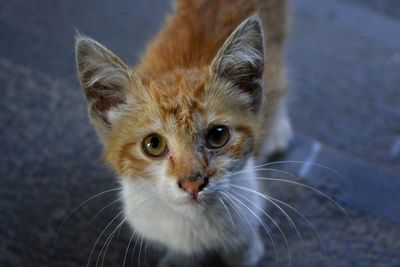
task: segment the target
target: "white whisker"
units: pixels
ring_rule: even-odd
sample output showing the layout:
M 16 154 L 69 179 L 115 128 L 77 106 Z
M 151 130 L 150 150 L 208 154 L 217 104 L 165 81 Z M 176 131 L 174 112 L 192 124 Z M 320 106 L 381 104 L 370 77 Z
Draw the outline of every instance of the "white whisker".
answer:
M 148 240 L 146 237 L 145 242 L 144 254 L 145 262 L 145 267 L 147 267 L 147 254 L 148 244 Z
M 311 186 L 297 182 L 291 180 L 274 178 L 268 177 L 260 177 L 246 178 L 240 177 L 236 179 L 250 179 L 263 180 L 270 181 L 283 182 L 299 186 L 311 190 L 316 193 L 326 198 L 327 199 L 341 211 L 350 221 L 352 225 L 353 227 L 354 225 L 353 221 L 352 219 L 345 209 L 336 201 L 328 195 L 317 189 Z
M 125 253 L 123 261 L 123 263 L 122 267 L 125 267 L 127 256 L 129 249 L 129 247 L 132 241 L 134 236 L 135 236 L 135 232 L 134 231 L 131 235 L 129 240 L 128 243 Z
M 141 238 L 138 257 L 137 263 L 138 261 L 138 267 L 141 265 L 141 254 L 143 239 L 143 235 L 141 235 Z
M 108 228 L 117 218 L 123 214 L 123 211 L 122 211 L 118 213 L 106 226 L 103 230 L 100 235 L 97 239 L 90 253 L 89 258 L 87 263 L 87 267 L 89 267 L 92 255 L 94 251 L 94 250 L 98 243 L 100 239 L 105 232 Z
M 218 198 L 219 202 L 223 205 L 224 209 L 226 210 L 230 218 L 232 225 L 233 226 L 236 224 L 234 223 L 232 215 L 229 209 L 226 205 L 222 198 Z
M 134 261 L 134 256 L 136 249 L 137 244 L 139 239 L 140 236 L 141 238 L 141 234 L 139 232 L 135 241 L 132 254 L 131 258 L 132 264 Z
M 85 224 L 84 228 L 80 237 L 78 243 L 77 249 L 79 249 L 82 239 L 87 229 L 92 222 L 95 218 L 97 216 L 108 207 L 120 201 L 121 199 L 122 198 L 118 198 L 105 206 L 101 209 L 93 216 L 92 217 L 89 221 L 89 222 Z
M 123 188 L 119 187 L 117 188 L 110 189 L 99 193 L 87 199 L 80 204 L 71 211 L 63 221 L 60 226 L 57 232 L 55 239 L 55 244 L 57 241 L 62 228 L 68 219 L 81 207 L 88 202 L 98 197 L 107 193 L 108 193 L 120 190 Z
M 288 213 L 272 200 L 273 198 L 265 194 L 263 194 L 255 190 L 248 188 L 240 186 L 233 185 L 233 187 L 243 190 L 253 193 L 254 193 L 260 196 L 266 200 L 270 203 L 271 203 L 283 213 L 284 215 L 293 226 L 298 237 L 301 243 L 304 250 L 305 250 L 305 248 L 304 241 L 300 232 L 298 228 L 291 217 L 290 217 Z M 320 241 L 321 242 L 322 241 L 320 236 L 318 232 L 315 228 L 313 224 L 298 211 L 289 205 L 285 203 L 287 207 L 288 206 L 292 209 L 293 209 L 298 213 L 308 222 L 312 225 L 312 227 L 317 234 Z
M 99 253 L 98 258 L 97 258 L 95 266 L 97 266 L 102 252 L 104 248 L 101 266 L 104 266 L 104 262 L 107 251 L 110 244 L 113 238 L 118 230 L 123 224 L 126 220 L 126 218 L 125 218 L 118 224 L 110 234 L 108 238 L 106 240 L 102 248 Z
M 288 242 L 287 238 L 282 229 L 276 221 L 276 220 L 269 215 L 265 210 L 260 207 L 253 201 L 248 199 L 248 198 L 237 192 L 231 192 L 234 193 L 237 195 L 250 203 L 263 213 L 277 228 L 280 233 L 284 239 L 284 241 L 288 251 L 288 254 L 289 266 L 291 266 L 291 258 L 292 256 L 291 249 Z M 244 204 L 243 201 L 242 203 Z
M 231 194 L 227 192 L 226 192 L 231 198 L 240 204 L 242 204 L 255 218 L 258 221 L 259 225 L 260 223 L 268 235 L 273 245 L 274 250 L 276 259 L 276 266 L 279 266 L 279 261 L 280 263 L 279 256 L 277 250 L 276 244 L 275 243 L 275 239 L 273 234 L 266 224 L 262 221 L 260 217 L 256 214 L 246 205 L 241 201 Z
M 249 219 L 246 215 L 245 209 L 244 211 L 239 205 L 235 205 L 235 203 L 227 193 L 228 192 L 221 192 L 225 197 L 225 198 L 235 210 L 239 217 L 243 219 L 247 227 L 252 228 L 252 225 Z
M 274 198 L 270 196 L 266 196 L 270 199 L 271 202 L 277 202 L 287 207 L 292 210 L 297 214 L 305 221 L 307 222 L 307 223 L 313 230 L 316 234 L 318 238 L 322 248 L 325 254 L 327 254 L 327 251 L 325 245 L 319 232 L 316 228 L 314 224 L 304 215 L 298 210 L 287 203 L 278 199 Z
M 270 162 L 256 166 L 253 168 L 257 170 L 259 168 L 273 165 L 292 164 L 306 164 L 330 171 L 332 173 L 337 177 L 341 179 L 347 186 L 353 190 L 352 186 L 350 185 L 343 175 L 331 168 L 325 165 L 319 163 L 313 162 L 300 161 L 292 160 L 289 160 L 285 161 L 276 161 Z
M 304 242 L 300 232 L 298 229 L 298 228 L 292 219 L 287 212 L 274 202 L 269 199 L 269 196 L 268 196 L 257 191 L 246 187 L 235 185 L 233 185 L 231 186 L 248 192 L 254 193 L 260 196 L 264 199 L 273 204 L 278 210 L 282 212 L 287 219 L 293 226 L 296 232 L 303 247 L 305 247 L 304 244 Z

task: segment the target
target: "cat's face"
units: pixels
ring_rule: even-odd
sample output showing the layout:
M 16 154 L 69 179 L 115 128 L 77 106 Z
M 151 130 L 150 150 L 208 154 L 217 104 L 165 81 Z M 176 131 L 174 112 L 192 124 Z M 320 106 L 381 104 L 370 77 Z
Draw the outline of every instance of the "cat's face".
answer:
M 82 85 L 88 100 L 91 118 L 105 147 L 105 158 L 126 183 L 140 187 L 178 211 L 193 210 L 201 211 L 218 198 L 218 191 L 229 183 L 229 174 L 241 170 L 251 155 L 257 132 L 258 112 L 261 104 L 262 94 L 261 84 L 264 59 L 261 32 L 258 20 L 252 19 L 242 24 L 229 38 L 209 66 L 187 70 L 176 70 L 155 78 L 140 77 L 109 51 L 94 41 L 87 38 L 79 38 L 77 46 L 77 59 Z
M 143 87 L 143 101 L 127 108 L 126 112 L 118 119 L 106 143 L 105 156 L 120 176 L 132 183 L 141 183 L 163 200 L 173 204 L 182 205 L 203 203 L 210 200 L 222 184 L 227 182 L 227 173 L 240 170 L 246 161 L 253 149 L 257 113 L 247 108 L 246 98 L 241 99 L 239 95 L 228 95 L 229 87 L 234 85 L 214 79 L 205 69 L 194 71 L 180 71 L 169 75 L 158 81 L 153 81 Z

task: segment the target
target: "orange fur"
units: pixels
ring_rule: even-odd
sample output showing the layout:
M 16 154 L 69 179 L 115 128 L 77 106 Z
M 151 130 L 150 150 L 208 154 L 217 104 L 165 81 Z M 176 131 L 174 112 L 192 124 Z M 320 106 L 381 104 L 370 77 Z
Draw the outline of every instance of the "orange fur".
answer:
M 180 0 L 174 14 L 168 18 L 166 25 L 149 46 L 144 55 L 137 69 L 137 73 L 143 77 L 158 78 L 173 69 L 185 69 L 200 68 L 209 65 L 224 42 L 232 31 L 247 17 L 255 13 L 258 7 L 257 1 L 253 0 Z
M 155 161 L 144 156 L 140 148 L 141 138 L 152 132 L 159 132 L 169 140 L 169 145 L 173 150 L 169 158 L 168 173 L 178 179 L 187 176 L 197 168 L 206 173 L 213 169 L 212 165 L 204 168 L 206 164 L 193 148 L 193 143 L 201 127 L 205 128 L 216 123 L 229 125 L 235 132 L 235 138 L 223 152 L 236 157 L 241 157 L 252 152 L 256 155 L 262 139 L 269 131 L 268 125 L 275 113 L 280 99 L 285 93 L 285 81 L 282 69 L 282 49 L 285 32 L 285 0 L 179 0 L 175 12 L 168 18 L 165 26 L 149 45 L 138 66 L 132 71 L 117 58 L 107 54 L 106 59 L 122 70 L 117 73 L 130 87 L 126 93 L 128 99 L 120 99 L 120 95 L 109 97 L 101 96 L 102 102 L 93 104 L 97 113 L 134 99 L 135 109 L 129 109 L 113 128 L 112 132 L 105 137 L 105 158 L 121 176 L 127 177 L 152 175 L 147 170 Z M 246 110 L 239 107 L 237 102 L 226 97 L 223 93 L 211 88 L 216 86 L 210 71 L 210 65 L 225 41 L 235 28 L 246 18 L 258 11 L 265 33 L 264 43 L 267 51 L 267 60 L 264 73 L 265 77 L 264 103 L 261 107 L 261 115 L 257 117 Z M 84 72 L 86 66 L 78 60 L 78 67 L 81 73 L 81 81 L 85 91 L 86 84 L 95 69 Z M 119 90 L 123 92 L 124 85 L 118 85 Z M 98 86 L 97 90 L 103 90 L 105 86 Z M 88 99 L 94 93 L 86 93 Z M 107 121 L 106 117 L 101 117 L 101 121 Z M 108 131 L 102 125 L 101 131 Z M 221 87 L 230 86 L 222 83 Z
M 291 127 L 283 106 L 283 97 L 286 90 L 282 59 L 283 44 L 285 33 L 285 10 L 286 0 L 178 0 L 176 9 L 168 19 L 164 27 L 147 48 L 138 66 L 132 69 L 105 47 L 90 38 L 78 35 L 76 47 L 77 65 L 82 88 L 87 99 L 90 118 L 104 146 L 104 158 L 122 179 L 122 198 L 124 205 L 124 216 L 138 234 L 147 239 L 165 245 L 168 250 L 161 266 L 191 266 L 191 264 L 174 264 L 177 252 L 190 258 L 214 250 L 230 264 L 237 266 L 252 266 L 263 259 L 263 243 L 257 233 L 259 227 L 247 227 L 257 223 L 259 210 L 249 210 L 254 216 L 231 216 L 237 212 L 223 203 L 231 198 L 235 185 L 245 185 L 251 193 L 241 192 L 242 197 L 255 204 L 261 203 L 261 198 L 252 192 L 258 192 L 253 159 L 261 154 L 268 155 L 286 147 L 290 139 Z
M 264 103 L 262 107 L 262 119 L 266 125 L 270 124 L 276 113 L 281 99 L 286 93 L 286 80 L 283 70 L 283 46 L 286 33 L 287 21 L 287 0 L 179 0 L 174 14 L 169 17 L 163 29 L 149 45 L 136 69 L 137 73 L 143 78 L 158 79 L 172 70 L 179 69 L 202 69 L 209 65 L 223 43 L 235 27 L 247 17 L 258 11 L 265 32 L 264 41 L 267 53 L 267 60 L 264 73 L 265 80 Z M 258 134 L 256 148 L 253 154 L 258 155 L 263 137 L 268 135 L 269 128 L 262 125 L 257 128 Z M 183 90 L 178 85 L 174 90 Z

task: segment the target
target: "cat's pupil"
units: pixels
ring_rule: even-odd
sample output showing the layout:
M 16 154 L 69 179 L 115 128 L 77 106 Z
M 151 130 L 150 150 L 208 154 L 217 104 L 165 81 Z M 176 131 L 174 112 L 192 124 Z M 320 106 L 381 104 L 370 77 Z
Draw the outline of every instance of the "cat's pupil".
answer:
M 208 133 L 207 138 L 207 144 L 206 144 L 208 148 L 215 149 L 219 148 L 225 145 L 227 142 L 229 138 L 229 131 L 227 128 L 223 127 L 214 127 L 216 128 L 212 128 Z
M 211 133 L 210 135 L 211 141 L 216 142 L 218 142 L 221 138 L 224 132 L 224 129 L 222 128 L 215 128 Z
M 152 137 L 150 141 L 150 146 L 154 149 L 155 149 L 159 146 L 160 142 L 160 140 L 156 137 Z
M 163 137 L 155 133 L 148 135 L 142 142 L 142 148 L 145 153 L 149 156 L 154 157 L 160 157 L 165 155 L 168 151 L 168 149 L 166 141 Z

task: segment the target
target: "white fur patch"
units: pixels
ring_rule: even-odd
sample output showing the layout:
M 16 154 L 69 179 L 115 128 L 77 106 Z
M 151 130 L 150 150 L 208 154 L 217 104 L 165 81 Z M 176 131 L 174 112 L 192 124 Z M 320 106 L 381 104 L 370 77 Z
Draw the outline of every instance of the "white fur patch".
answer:
M 124 206 L 125 216 L 136 232 L 153 241 L 159 243 L 172 250 L 186 255 L 201 253 L 209 249 L 215 249 L 220 250 L 235 247 L 244 242 L 248 242 L 247 237 L 249 233 L 241 233 L 242 225 L 248 223 L 242 218 L 236 217 L 234 226 L 232 223 L 232 215 L 235 211 L 226 212 L 225 207 L 217 201 L 205 210 L 189 203 L 185 203 L 185 192 L 179 189 L 174 179 L 159 176 L 152 181 L 136 178 L 134 180 L 124 179 L 122 181 L 123 190 L 122 195 Z M 256 183 L 254 179 L 250 180 L 246 178 L 255 177 L 253 166 L 253 162 L 250 158 L 242 174 L 237 176 L 236 182 L 230 181 L 226 178 L 226 183 L 234 183 L 240 185 L 244 184 L 248 187 L 256 189 Z M 248 198 L 255 200 L 256 196 L 253 194 Z
M 265 137 L 262 149 L 260 155 L 258 159 L 259 163 L 264 163 L 267 158 L 268 157 L 277 152 L 282 152 L 286 150 L 293 136 L 293 133 L 290 121 L 287 112 L 283 103 L 282 103 L 277 112 L 276 116 L 272 122 L 270 131 L 268 136 Z

